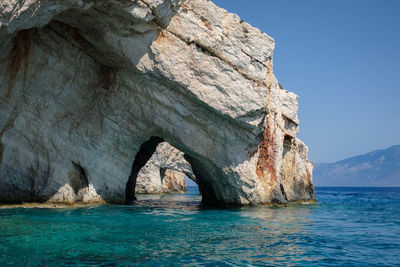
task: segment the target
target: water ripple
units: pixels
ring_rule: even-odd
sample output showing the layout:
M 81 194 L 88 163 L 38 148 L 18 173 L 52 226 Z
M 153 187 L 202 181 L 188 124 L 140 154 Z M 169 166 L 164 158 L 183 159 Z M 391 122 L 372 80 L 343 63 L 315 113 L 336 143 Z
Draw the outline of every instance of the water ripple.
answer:
M 317 188 L 318 205 L 295 205 L 284 208 L 250 207 L 226 209 L 213 209 L 203 207 L 200 203 L 200 197 L 193 192 L 183 195 L 141 196 L 135 206 L 106 205 L 94 207 L 67 209 L 0 209 L 0 266 L 32 266 L 45 265 L 49 266 L 70 265 L 91 266 L 95 265 L 106 266 L 171 266 L 180 265 L 257 266 L 274 265 L 291 266 L 314 265 L 391 266 L 400 264 L 400 193 L 400 189 Z

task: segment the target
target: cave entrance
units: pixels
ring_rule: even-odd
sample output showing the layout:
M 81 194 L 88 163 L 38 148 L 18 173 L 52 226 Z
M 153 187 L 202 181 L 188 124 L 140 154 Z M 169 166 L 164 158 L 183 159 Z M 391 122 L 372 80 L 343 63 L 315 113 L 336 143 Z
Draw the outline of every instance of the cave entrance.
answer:
M 200 169 L 204 170 L 203 166 L 198 166 L 195 159 L 166 142 L 161 137 L 153 136 L 143 143 L 137 153 L 133 162 L 131 172 L 125 190 L 125 204 L 133 204 L 137 199 L 136 194 L 153 194 L 181 192 L 188 190 L 190 194 L 200 193 L 202 197 L 202 203 L 209 204 L 217 203 L 213 188 L 204 177 L 204 171 L 199 172 Z
M 126 185 L 125 194 L 125 204 L 132 204 L 136 200 L 135 191 L 136 183 L 138 175 L 142 167 L 144 167 L 155 151 L 158 145 L 159 144 L 164 141 L 162 138 L 153 136 L 151 138 L 142 144 L 140 148 L 135 157 L 132 167 L 130 176 Z

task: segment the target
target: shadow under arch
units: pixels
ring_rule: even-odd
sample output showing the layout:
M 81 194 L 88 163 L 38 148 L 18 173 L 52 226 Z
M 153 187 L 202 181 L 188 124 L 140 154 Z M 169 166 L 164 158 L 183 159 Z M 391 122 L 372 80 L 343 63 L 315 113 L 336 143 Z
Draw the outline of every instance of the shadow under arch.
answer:
M 137 153 L 133 162 L 130 175 L 126 185 L 125 194 L 125 204 L 133 204 L 137 200 L 135 195 L 135 191 L 137 179 L 139 173 L 142 167 L 144 167 L 151 157 L 156 150 L 159 144 L 165 141 L 163 138 L 156 136 L 152 136 L 141 145 L 139 150 Z M 218 205 L 218 199 L 214 189 L 212 185 L 208 180 L 206 176 L 207 171 L 207 167 L 195 158 L 185 153 L 184 156 L 185 159 L 191 166 L 196 179 L 188 175 L 188 177 L 194 181 L 198 185 L 200 193 L 202 197 L 202 204 L 209 205 Z
M 126 185 L 125 194 L 125 204 L 132 204 L 136 200 L 135 191 L 136 183 L 139 172 L 142 167 L 144 167 L 147 162 L 151 157 L 155 151 L 159 143 L 164 141 L 161 137 L 152 136 L 151 138 L 143 143 L 137 153 L 133 162 L 131 172 L 128 181 Z

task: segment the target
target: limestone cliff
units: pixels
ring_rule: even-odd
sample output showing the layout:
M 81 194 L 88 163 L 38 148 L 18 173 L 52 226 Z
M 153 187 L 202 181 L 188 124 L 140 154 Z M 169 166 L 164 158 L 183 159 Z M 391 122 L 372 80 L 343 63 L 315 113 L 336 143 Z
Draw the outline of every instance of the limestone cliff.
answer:
M 185 154 L 185 158 L 190 164 L 200 189 L 204 204 L 249 204 L 313 200 L 312 165 L 307 158 L 307 147 L 298 139 L 297 96 L 280 88 L 272 70 L 273 39 L 207 0 L 25 0 L 3 0 L 0 4 L 0 164 L 0 202 L 40 201 L 61 202 L 120 202 L 132 200 L 139 170 L 151 156 L 158 143 L 165 140 Z
M 183 192 L 187 191 L 185 179 L 185 174 L 193 180 L 196 181 L 196 180 L 190 165 L 184 158 L 184 154 L 164 141 L 158 145 L 154 153 L 145 165 L 139 172 L 136 183 L 136 193 L 146 193 L 157 194 L 166 193 Z

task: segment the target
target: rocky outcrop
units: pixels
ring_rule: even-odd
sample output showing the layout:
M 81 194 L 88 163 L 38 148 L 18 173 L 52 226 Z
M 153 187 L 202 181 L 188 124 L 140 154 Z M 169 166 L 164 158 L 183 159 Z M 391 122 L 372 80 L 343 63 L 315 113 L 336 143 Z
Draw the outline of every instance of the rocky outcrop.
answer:
M 205 204 L 251 204 L 314 200 L 312 180 L 312 165 L 307 159 L 307 147 L 295 137 L 298 131 L 297 96 L 280 88 L 272 69 L 273 39 L 207 0 L 134 0 L 130 1 L 80 0 L 5 0 L 0 5 L 0 95 L 0 202 L 38 201 L 61 202 L 122 202 L 127 198 L 132 199 L 138 173 L 161 140 L 165 140 L 184 153 L 195 175 Z
M 193 180 L 195 181 L 195 177 L 189 163 L 184 158 L 184 154 L 164 141 L 158 145 L 155 152 L 143 168 L 139 172 L 136 183 L 136 193 L 150 193 L 155 194 L 168 193 L 185 192 L 187 191 L 185 179 L 185 174 Z
M 181 172 L 169 169 L 161 169 L 162 173 L 154 176 L 139 176 L 136 185 L 135 193 L 140 194 L 155 194 L 176 193 L 183 193 L 187 191 L 185 178 L 185 174 Z

